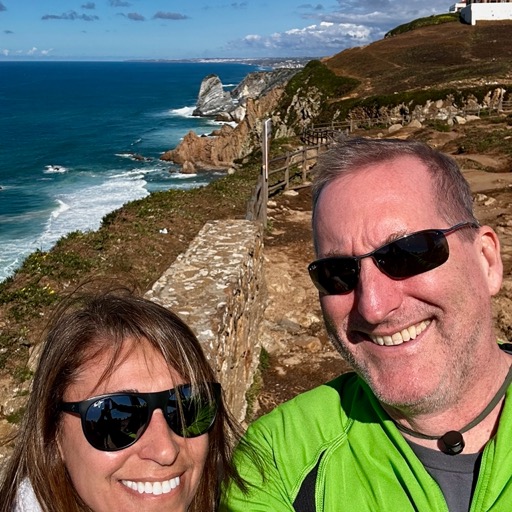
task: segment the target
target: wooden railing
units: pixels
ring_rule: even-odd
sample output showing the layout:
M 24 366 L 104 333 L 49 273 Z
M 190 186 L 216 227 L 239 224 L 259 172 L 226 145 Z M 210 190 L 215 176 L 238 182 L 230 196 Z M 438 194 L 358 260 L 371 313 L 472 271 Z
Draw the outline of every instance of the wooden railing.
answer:
M 300 188 L 304 186 L 308 183 L 310 172 L 317 160 L 319 153 L 326 150 L 335 138 L 331 138 L 312 146 L 306 146 L 296 151 L 287 153 L 278 157 L 269 160 L 268 171 L 268 179 L 266 179 L 263 167 L 257 183 L 257 184 L 248 203 L 246 219 L 251 220 L 257 220 L 263 223 L 265 227 L 267 223 L 266 218 L 266 207 L 269 197 L 281 190 L 290 190 Z
M 267 177 L 263 166 L 256 186 L 247 208 L 246 219 L 251 220 L 260 220 L 266 227 L 266 207 L 269 197 L 279 191 L 303 187 L 308 181 L 310 171 L 316 162 L 319 153 L 325 150 L 342 135 L 346 135 L 360 128 L 367 128 L 380 125 L 390 125 L 393 121 L 388 116 L 359 120 L 347 120 L 343 122 L 312 126 L 302 133 L 301 139 L 305 146 L 297 151 L 284 154 L 269 161 Z M 484 112 L 488 115 L 512 112 L 512 99 L 500 101 L 498 106 L 490 108 L 464 109 L 465 114 L 473 113 L 479 116 Z
M 352 131 L 350 122 L 344 122 L 342 123 L 334 123 L 327 125 L 314 125 L 303 132 L 301 139 L 305 144 L 313 146 L 320 144 L 327 144 L 333 141 L 342 133 L 348 133 Z
M 512 112 L 512 99 L 508 99 L 510 100 L 503 100 L 501 103 L 501 111 L 504 112 Z

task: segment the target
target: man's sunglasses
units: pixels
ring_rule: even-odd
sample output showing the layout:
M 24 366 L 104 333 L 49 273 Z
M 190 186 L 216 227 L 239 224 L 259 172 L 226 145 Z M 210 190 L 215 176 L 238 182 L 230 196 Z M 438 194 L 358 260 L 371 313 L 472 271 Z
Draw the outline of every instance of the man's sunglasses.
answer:
M 83 432 L 88 442 L 95 448 L 102 451 L 118 451 L 133 445 L 144 433 L 149 425 L 155 409 L 161 409 L 169 427 L 173 432 L 182 437 L 191 438 L 205 434 L 212 426 L 215 420 L 221 393 L 221 386 L 217 382 L 195 387 L 190 384 L 184 384 L 168 390 L 149 393 L 132 393 L 122 392 L 98 396 L 78 402 L 61 402 L 61 411 L 80 414 Z
M 332 257 L 320 259 L 311 263 L 308 268 L 311 279 L 321 293 L 330 295 L 345 294 L 354 290 L 357 285 L 360 273 L 361 259 L 371 257 L 379 270 L 392 279 L 402 279 L 412 277 L 439 267 L 449 259 L 449 248 L 446 236 L 454 232 L 467 227 L 478 229 L 479 225 L 473 222 L 464 222 L 447 229 L 434 229 L 419 231 L 405 236 L 361 256 L 353 257 Z

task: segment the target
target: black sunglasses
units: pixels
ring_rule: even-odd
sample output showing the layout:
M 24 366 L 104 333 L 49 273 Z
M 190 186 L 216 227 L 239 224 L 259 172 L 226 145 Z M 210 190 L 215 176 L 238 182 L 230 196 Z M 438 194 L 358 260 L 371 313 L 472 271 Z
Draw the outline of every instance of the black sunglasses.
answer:
M 149 393 L 116 393 L 103 395 L 77 402 L 61 402 L 61 411 L 80 414 L 83 432 L 88 442 L 95 448 L 102 451 L 119 451 L 132 445 L 145 433 L 155 409 L 161 409 L 170 428 L 181 437 L 192 438 L 205 434 L 212 426 L 215 420 L 221 393 L 221 386 L 217 382 L 199 386 L 184 384 L 168 390 Z
M 361 256 L 353 257 L 332 257 L 320 259 L 311 263 L 308 268 L 311 279 L 320 292 L 328 295 L 345 294 L 354 290 L 358 282 L 360 271 L 360 263 L 362 259 L 371 257 L 381 272 L 394 279 L 402 279 L 418 275 L 436 268 L 446 262 L 449 256 L 449 248 L 446 236 L 465 227 L 478 228 L 479 224 L 472 222 L 464 222 L 447 229 L 434 229 L 419 231 L 405 236 Z

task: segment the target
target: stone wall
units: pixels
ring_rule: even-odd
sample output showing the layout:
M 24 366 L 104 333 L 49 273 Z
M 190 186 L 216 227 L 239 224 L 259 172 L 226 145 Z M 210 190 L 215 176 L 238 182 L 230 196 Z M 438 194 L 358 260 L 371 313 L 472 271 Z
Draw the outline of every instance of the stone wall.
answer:
M 194 331 L 209 359 L 223 387 L 228 405 L 238 420 L 244 420 L 246 409 L 246 392 L 253 380 L 254 373 L 258 365 L 260 352 L 259 331 L 265 307 L 266 295 L 263 261 L 263 232 L 260 223 L 243 220 L 208 221 L 186 251 L 179 256 L 173 264 L 154 285 L 145 296 L 171 309 L 179 315 Z

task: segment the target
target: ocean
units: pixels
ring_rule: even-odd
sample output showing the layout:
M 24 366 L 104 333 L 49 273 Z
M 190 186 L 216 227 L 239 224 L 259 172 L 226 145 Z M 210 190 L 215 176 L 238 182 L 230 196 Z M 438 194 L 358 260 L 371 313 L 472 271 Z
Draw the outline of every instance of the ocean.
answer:
M 202 79 L 209 74 L 217 74 L 228 91 L 257 67 L 245 64 L 214 62 L 200 63 L 158 62 L 1 62 L 0 71 L 0 281 L 11 275 L 28 254 L 38 249 L 47 251 L 62 236 L 76 230 L 98 230 L 103 216 L 129 201 L 141 198 L 154 191 L 173 188 L 183 189 L 205 185 L 220 173 L 180 174 L 178 167 L 158 159 L 161 153 L 175 147 L 188 131 L 193 130 L 198 134 L 209 134 L 218 124 L 209 119 L 192 117 Z

